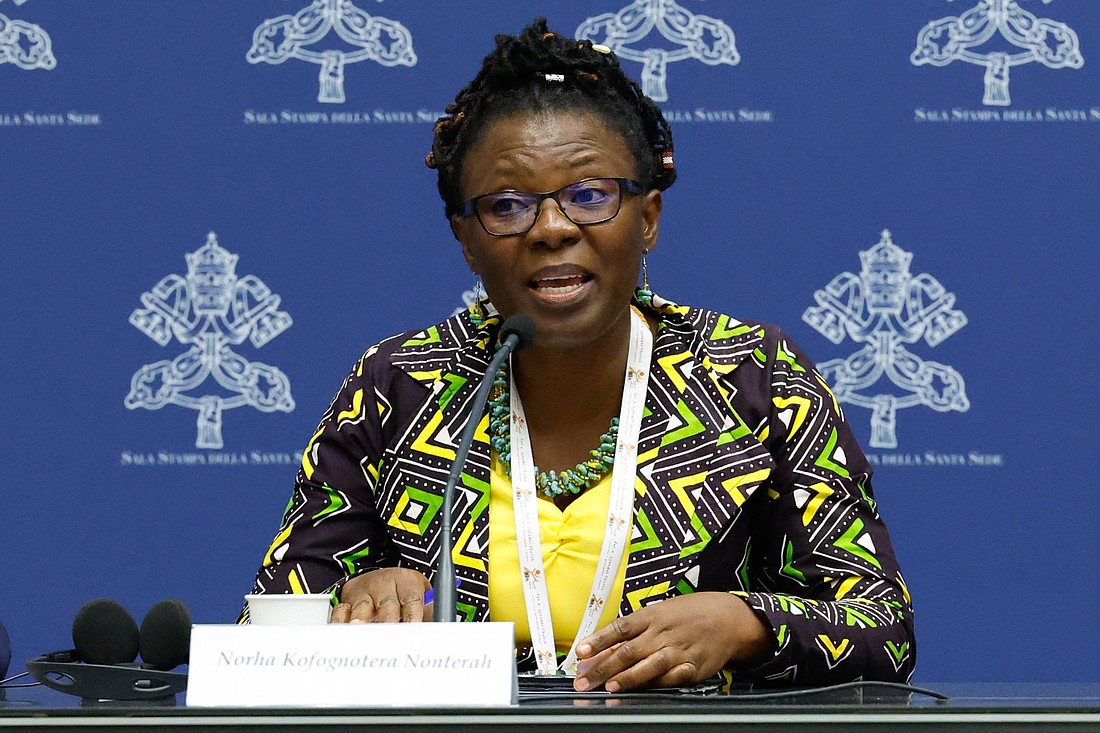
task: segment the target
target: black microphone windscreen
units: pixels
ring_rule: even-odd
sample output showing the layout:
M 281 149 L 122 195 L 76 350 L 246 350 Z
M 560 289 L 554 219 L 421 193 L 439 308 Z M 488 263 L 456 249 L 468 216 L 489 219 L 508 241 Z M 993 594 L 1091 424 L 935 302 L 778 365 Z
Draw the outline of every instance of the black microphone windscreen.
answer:
M 528 314 L 519 313 L 511 316 L 505 320 L 502 326 L 499 339 L 503 342 L 508 336 L 515 334 L 518 338 L 518 342 L 515 348 L 516 351 L 528 345 L 534 340 L 535 334 L 535 324 L 532 318 Z
M 130 663 L 136 658 L 139 645 L 139 634 L 137 624 L 129 613 L 115 600 L 100 598 L 85 603 L 78 611 L 73 622 L 73 644 L 82 659 L 88 663 L 110 665 Z
M 143 662 L 159 670 L 169 670 L 188 661 L 192 622 L 190 614 L 185 604 L 176 599 L 166 599 L 155 604 L 146 615 L 140 627 L 140 655 Z
M 6 678 L 11 658 L 11 654 L 10 639 L 3 623 L 0 620 L 0 679 Z

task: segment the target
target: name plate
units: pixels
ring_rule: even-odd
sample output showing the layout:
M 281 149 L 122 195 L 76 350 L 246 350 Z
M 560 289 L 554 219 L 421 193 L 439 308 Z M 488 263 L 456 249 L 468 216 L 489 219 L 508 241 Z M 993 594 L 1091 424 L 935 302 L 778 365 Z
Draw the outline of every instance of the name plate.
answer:
M 229 625 L 193 625 L 186 702 L 189 707 L 431 707 L 511 705 L 517 702 L 513 623 L 492 622 L 488 623 L 396 623 L 295 626 Z

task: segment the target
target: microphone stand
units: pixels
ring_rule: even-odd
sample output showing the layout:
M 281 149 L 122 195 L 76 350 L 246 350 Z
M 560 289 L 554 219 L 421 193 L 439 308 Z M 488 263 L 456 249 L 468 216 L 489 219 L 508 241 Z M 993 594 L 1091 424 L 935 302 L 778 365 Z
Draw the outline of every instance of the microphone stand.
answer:
M 435 577 L 433 620 L 437 622 L 455 622 L 457 615 L 456 573 L 453 561 L 453 535 L 452 524 L 454 491 L 470 450 L 496 375 L 504 362 L 515 349 L 530 341 L 535 327 L 528 317 L 517 314 L 508 319 L 500 331 L 507 334 L 498 350 L 492 359 L 472 404 L 470 416 L 460 438 L 454 462 L 448 478 L 443 499 L 440 542 L 440 556 Z M 513 324 L 513 319 L 521 319 L 525 322 Z

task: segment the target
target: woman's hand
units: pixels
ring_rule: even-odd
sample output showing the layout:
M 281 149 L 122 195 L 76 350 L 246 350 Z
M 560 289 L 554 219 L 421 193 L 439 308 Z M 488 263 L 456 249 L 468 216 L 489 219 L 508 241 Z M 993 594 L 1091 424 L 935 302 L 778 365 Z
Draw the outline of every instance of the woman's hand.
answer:
M 332 611 L 329 623 L 407 622 L 417 622 L 431 620 L 431 613 L 423 602 L 425 592 L 431 587 L 426 577 L 416 571 L 405 568 L 384 568 L 354 577 L 343 586 L 340 596 L 340 602 Z
M 731 594 L 718 592 L 701 592 L 668 599 L 616 619 L 581 642 L 577 647 L 578 673 L 574 685 L 579 692 L 593 689 L 602 684 L 611 693 L 644 686 L 671 687 L 693 685 L 715 674 L 731 660 L 750 667 L 766 660 L 775 650 L 771 631 L 743 600 Z

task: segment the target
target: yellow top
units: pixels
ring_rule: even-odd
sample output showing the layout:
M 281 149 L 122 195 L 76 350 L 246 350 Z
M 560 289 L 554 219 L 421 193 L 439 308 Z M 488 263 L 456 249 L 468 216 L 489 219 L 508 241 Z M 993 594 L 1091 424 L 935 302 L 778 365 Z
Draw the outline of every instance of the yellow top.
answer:
M 538 500 L 540 537 L 546 582 L 557 650 L 564 653 L 571 648 L 588 603 L 602 545 L 610 500 L 611 478 L 610 474 L 577 498 L 562 511 L 553 502 L 543 499 Z M 511 480 L 494 451 L 492 461 L 489 545 L 490 549 L 489 594 L 490 618 L 494 621 L 513 621 L 517 646 L 530 644 L 531 638 L 526 610 L 515 528 Z M 625 550 L 609 596 L 596 628 L 603 627 L 617 616 L 622 596 L 628 554 Z

